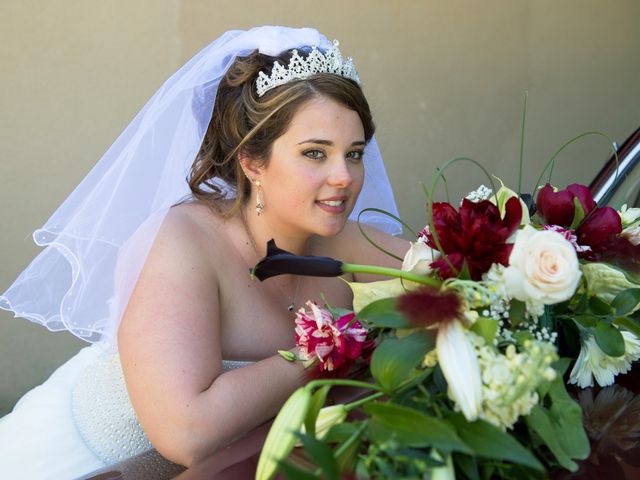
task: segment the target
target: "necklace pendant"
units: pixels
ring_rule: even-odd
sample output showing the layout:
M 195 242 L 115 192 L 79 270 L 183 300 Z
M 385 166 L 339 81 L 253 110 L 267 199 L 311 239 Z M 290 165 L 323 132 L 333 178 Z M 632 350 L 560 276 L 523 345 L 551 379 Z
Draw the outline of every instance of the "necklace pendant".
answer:
M 291 303 L 287 308 L 288 311 L 291 312 L 295 309 L 295 304 L 293 303 Z

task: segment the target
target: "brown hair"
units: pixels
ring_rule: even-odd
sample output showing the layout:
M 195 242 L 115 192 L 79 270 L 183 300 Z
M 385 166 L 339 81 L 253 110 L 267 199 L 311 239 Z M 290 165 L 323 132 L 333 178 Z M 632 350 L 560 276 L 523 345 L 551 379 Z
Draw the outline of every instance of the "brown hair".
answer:
M 366 143 L 372 138 L 375 129 L 368 103 L 361 89 L 355 81 L 333 74 L 319 74 L 303 79 L 295 80 L 266 92 L 262 97 L 258 97 L 254 83 L 260 71 L 269 74 L 275 60 L 286 66 L 293 51 L 288 51 L 277 57 L 268 56 L 255 51 L 249 55 L 236 59 L 220 82 L 216 96 L 212 117 L 200 149 L 192 166 L 188 179 L 189 186 L 195 198 L 208 203 L 225 216 L 230 215 L 241 206 L 250 192 L 250 185 L 244 175 L 238 159 L 239 153 L 264 164 L 268 162 L 273 142 L 286 132 L 295 114 L 304 103 L 320 96 L 327 97 L 356 112 L 362 121 Z M 223 212 L 220 201 L 226 196 L 213 181 L 217 176 L 236 190 L 236 198 L 231 207 Z M 298 50 L 301 55 L 306 52 Z

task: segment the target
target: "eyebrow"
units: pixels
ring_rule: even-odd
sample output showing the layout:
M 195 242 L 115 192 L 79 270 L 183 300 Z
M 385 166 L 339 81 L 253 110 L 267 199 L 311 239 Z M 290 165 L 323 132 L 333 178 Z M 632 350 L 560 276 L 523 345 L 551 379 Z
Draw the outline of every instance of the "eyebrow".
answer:
M 329 146 L 333 146 L 334 144 L 333 142 L 329 140 L 317 139 L 309 139 L 298 143 L 298 145 L 306 144 L 308 143 L 325 145 Z M 350 145 L 353 146 L 364 146 L 367 144 L 363 141 L 355 141 Z

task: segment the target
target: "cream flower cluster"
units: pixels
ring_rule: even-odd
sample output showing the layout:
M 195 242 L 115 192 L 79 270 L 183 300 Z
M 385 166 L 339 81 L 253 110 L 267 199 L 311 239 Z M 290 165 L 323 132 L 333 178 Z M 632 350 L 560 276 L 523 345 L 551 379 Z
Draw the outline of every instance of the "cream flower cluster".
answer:
M 491 346 L 487 345 L 483 338 L 470 333 L 469 334 L 478 354 L 482 376 L 482 404 L 480 417 L 504 430 L 512 428 L 520 416 L 528 415 L 533 407 L 538 403 L 539 399 L 536 389 L 543 381 L 551 381 L 555 378 L 556 373 L 551 364 L 558 359 L 555 347 L 548 342 L 526 341 L 521 352 L 517 352 L 515 345 L 509 345 L 504 355 Z

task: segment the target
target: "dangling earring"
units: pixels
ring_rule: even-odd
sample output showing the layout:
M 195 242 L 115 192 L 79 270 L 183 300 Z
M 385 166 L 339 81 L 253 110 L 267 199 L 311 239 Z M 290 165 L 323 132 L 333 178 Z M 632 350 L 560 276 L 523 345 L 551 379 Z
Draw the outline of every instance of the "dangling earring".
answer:
M 256 182 L 255 180 L 256 192 L 256 203 L 255 208 L 257 216 L 261 215 L 265 205 L 261 202 L 260 197 L 261 182 L 258 179 Z

